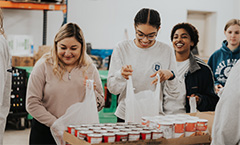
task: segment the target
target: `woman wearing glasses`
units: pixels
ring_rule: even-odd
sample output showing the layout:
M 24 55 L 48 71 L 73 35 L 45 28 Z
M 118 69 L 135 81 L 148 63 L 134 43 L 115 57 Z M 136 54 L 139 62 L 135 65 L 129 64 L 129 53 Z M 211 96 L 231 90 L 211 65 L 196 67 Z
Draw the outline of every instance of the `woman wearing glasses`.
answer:
M 163 97 L 163 108 L 164 113 L 181 113 L 186 112 L 183 104 L 177 104 L 177 98 L 179 94 L 178 85 L 177 86 L 178 81 L 175 78 L 174 72 L 176 72 L 176 62 L 174 54 L 172 48 L 165 44 L 161 42 L 155 40 L 160 29 L 160 16 L 158 12 L 152 9 L 142 8 L 136 15 L 134 21 L 134 25 L 136 33 L 136 38 L 133 40 L 127 40 L 119 43 L 114 50 L 111 58 L 111 62 L 108 76 L 108 80 L 107 85 L 110 92 L 114 94 L 120 94 L 118 102 L 119 104 L 115 113 L 118 118 L 118 122 L 123 122 L 125 119 L 125 106 L 126 88 L 128 77 L 132 75 L 133 85 L 135 93 L 146 90 L 155 90 L 155 85 L 157 81 L 156 77 L 155 77 L 158 72 L 162 84 L 161 91 L 161 97 Z M 163 113 L 163 112 L 159 111 L 159 113 Z

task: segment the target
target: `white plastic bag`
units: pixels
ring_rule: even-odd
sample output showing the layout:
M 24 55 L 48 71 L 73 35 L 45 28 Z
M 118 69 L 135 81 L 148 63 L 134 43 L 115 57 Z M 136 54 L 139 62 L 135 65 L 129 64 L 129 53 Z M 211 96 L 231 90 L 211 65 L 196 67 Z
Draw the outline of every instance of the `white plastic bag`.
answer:
M 63 140 L 63 134 L 66 129 L 68 125 L 77 125 L 87 123 L 87 124 L 94 123 L 99 123 L 99 120 L 97 108 L 96 99 L 94 91 L 93 80 L 87 80 L 86 83 L 86 94 L 83 102 L 79 102 L 74 104 L 67 109 L 66 113 L 55 121 L 51 127 L 51 132 L 55 140 L 58 145 L 65 145 L 65 143 Z
M 159 109 L 162 105 L 161 106 L 160 100 L 163 101 L 160 98 L 160 80 L 159 75 L 157 75 L 158 79 L 157 85 L 155 91 L 147 90 L 139 92 L 135 94 L 134 93 L 132 81 L 132 77 L 130 76 L 127 82 L 127 89 L 125 102 L 126 106 L 125 113 L 125 122 L 132 122 L 141 123 L 141 117 L 146 116 L 155 116 L 159 114 Z
M 190 97 L 189 101 L 190 109 L 190 113 L 194 113 L 197 112 L 197 106 L 196 101 L 196 97 Z

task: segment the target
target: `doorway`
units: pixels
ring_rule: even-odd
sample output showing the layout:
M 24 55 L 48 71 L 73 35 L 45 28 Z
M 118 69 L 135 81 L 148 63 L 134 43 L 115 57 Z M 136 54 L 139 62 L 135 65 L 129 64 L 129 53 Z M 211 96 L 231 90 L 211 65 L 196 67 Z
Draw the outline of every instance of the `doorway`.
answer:
M 198 52 L 198 56 L 204 60 L 208 59 L 214 51 L 216 46 L 215 47 L 216 37 L 216 13 L 214 12 L 198 11 L 188 10 L 187 15 L 187 22 L 190 23 L 195 26 L 199 33 L 199 42 L 197 46 Z

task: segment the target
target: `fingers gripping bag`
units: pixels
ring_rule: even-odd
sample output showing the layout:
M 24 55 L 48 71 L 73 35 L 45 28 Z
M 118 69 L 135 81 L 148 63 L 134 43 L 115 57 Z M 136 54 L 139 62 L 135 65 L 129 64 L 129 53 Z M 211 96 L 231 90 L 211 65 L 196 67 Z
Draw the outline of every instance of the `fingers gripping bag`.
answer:
M 57 119 L 53 124 L 50 129 L 53 136 L 55 140 L 58 145 L 65 145 L 65 143 L 63 140 L 63 134 L 66 129 L 68 125 L 77 125 L 87 123 L 99 123 L 99 119 L 96 102 L 96 99 L 94 91 L 93 80 L 87 80 L 86 83 L 86 94 L 83 102 L 79 102 L 74 104 L 67 109 L 64 115 Z
M 132 80 L 132 79 L 131 75 L 127 81 L 127 87 L 125 103 L 126 104 L 125 117 L 125 122 L 132 122 L 141 123 L 141 118 L 144 116 L 155 116 L 159 114 L 159 109 L 163 108 L 162 107 L 162 98 L 160 98 L 160 79 L 158 73 L 157 76 L 158 80 L 155 91 L 147 90 L 142 91 L 135 94 L 134 92 Z

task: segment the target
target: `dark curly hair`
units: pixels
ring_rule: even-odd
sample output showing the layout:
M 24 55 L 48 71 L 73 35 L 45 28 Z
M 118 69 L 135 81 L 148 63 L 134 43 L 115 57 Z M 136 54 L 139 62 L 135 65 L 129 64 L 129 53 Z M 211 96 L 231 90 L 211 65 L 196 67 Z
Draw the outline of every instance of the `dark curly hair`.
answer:
M 176 24 L 173 28 L 171 32 L 171 41 L 173 41 L 173 38 L 174 34 L 177 30 L 182 28 L 186 30 L 190 36 L 191 40 L 194 44 L 195 45 L 191 46 L 190 50 L 191 50 L 196 46 L 199 41 L 199 36 L 198 31 L 192 24 L 188 23 L 180 23 Z
M 140 24 L 148 24 L 152 26 L 157 28 L 158 29 L 160 27 L 161 23 L 161 19 L 159 13 L 155 10 L 147 8 L 142 8 L 136 15 L 134 19 L 134 23 L 136 27 L 137 26 Z

